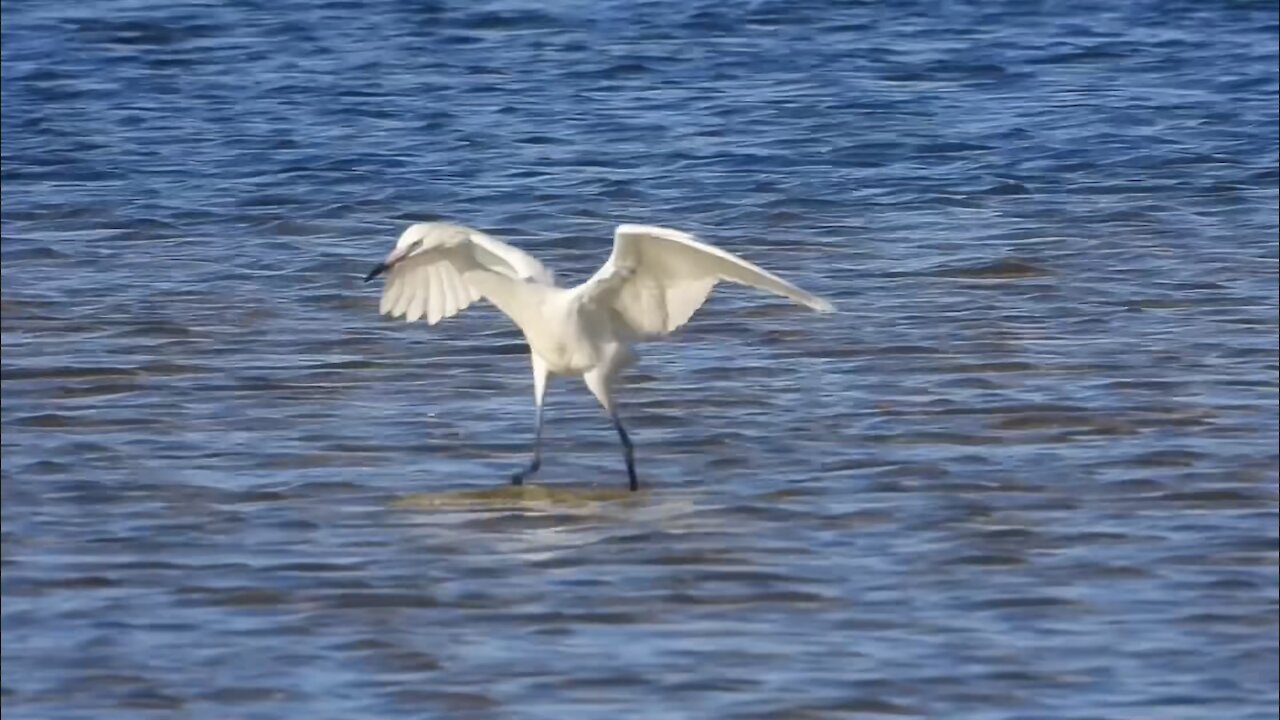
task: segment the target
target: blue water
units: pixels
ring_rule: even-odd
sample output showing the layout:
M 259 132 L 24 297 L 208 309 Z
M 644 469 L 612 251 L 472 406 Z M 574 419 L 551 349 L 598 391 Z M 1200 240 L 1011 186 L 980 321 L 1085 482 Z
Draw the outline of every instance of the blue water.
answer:
M 1275 718 L 1278 636 L 1277 5 L 1273 2 L 985 3 L 687 2 L 45 2 L 7 0 L 2 11 L 3 463 L 3 708 L 6 718 L 841 718 L 891 715 L 948 718 Z M 466 222 L 518 244 L 576 283 L 606 259 L 614 223 L 647 221 L 694 232 L 836 302 L 842 313 L 819 317 L 747 290 L 722 289 L 671 343 L 646 346 L 622 397 L 646 492 L 629 499 L 614 430 L 577 381 L 553 383 L 540 485 L 523 494 L 500 490 L 527 455 L 533 422 L 526 347 L 505 317 L 480 306 L 433 328 L 379 318 L 376 288 L 359 281 L 407 222 L 437 218 Z

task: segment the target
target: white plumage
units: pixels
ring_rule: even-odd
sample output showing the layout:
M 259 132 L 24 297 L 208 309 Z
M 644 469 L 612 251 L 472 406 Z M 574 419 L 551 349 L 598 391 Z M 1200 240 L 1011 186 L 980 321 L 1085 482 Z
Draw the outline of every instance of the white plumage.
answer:
M 543 400 L 549 375 L 579 375 L 612 418 L 624 446 L 631 490 L 638 488 L 631 442 L 619 419 L 611 395 L 612 380 L 634 357 L 628 348 L 633 342 L 663 336 L 684 325 L 704 302 L 717 282 L 727 281 L 762 289 L 823 313 L 834 310 L 828 302 L 739 257 L 705 243 L 687 233 L 656 226 L 624 224 L 616 228 L 613 251 L 608 260 L 590 279 L 574 288 L 557 288 L 553 274 L 533 257 L 478 230 L 452 223 L 416 223 L 403 232 L 389 256 L 366 277 L 367 281 L 385 272 L 387 276 L 379 312 L 411 321 L 424 319 L 432 325 L 461 311 L 483 296 L 516 322 L 531 347 L 537 412 L 534 457 L 528 467 L 512 476 L 516 485 L 539 468 Z

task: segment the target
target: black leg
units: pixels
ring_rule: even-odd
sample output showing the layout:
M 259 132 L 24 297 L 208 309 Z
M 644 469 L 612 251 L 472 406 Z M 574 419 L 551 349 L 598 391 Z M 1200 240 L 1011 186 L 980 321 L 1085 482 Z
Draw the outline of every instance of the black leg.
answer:
M 614 423 L 624 449 L 624 453 L 629 479 L 629 488 L 631 492 L 638 491 L 639 485 L 635 468 L 633 444 L 616 413 L 613 417 Z
M 526 478 L 534 474 L 539 470 L 541 463 L 541 440 L 543 421 L 543 411 L 540 404 L 536 411 L 536 421 L 535 440 L 532 460 L 527 467 L 513 474 L 511 480 L 511 485 L 521 486 Z

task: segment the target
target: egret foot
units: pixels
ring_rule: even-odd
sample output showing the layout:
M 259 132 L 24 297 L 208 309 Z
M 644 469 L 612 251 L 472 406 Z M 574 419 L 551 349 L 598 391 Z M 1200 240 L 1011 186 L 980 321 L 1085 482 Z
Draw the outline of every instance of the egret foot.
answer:
M 541 462 L 539 457 L 535 457 L 526 468 L 514 473 L 511 478 L 511 484 L 517 486 L 522 486 L 526 478 L 531 476 L 539 470 Z

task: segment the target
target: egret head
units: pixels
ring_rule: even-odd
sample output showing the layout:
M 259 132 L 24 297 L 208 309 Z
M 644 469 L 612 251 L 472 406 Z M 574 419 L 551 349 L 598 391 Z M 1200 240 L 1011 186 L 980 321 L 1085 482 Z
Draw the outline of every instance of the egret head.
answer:
M 399 237 L 394 248 L 383 261 L 373 268 L 365 277 L 365 282 L 369 282 L 380 275 L 389 271 L 399 263 L 423 252 L 439 247 L 447 247 L 455 244 L 466 237 L 466 233 L 455 226 L 445 223 L 417 223 L 406 228 Z

